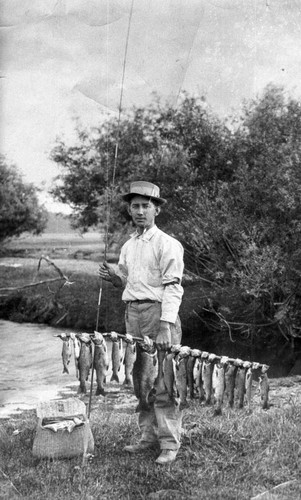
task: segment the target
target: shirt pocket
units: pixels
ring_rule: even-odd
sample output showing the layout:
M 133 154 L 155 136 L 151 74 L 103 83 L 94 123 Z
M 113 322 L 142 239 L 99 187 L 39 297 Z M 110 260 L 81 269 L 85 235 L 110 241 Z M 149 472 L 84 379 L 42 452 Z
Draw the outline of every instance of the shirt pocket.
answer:
M 147 275 L 147 284 L 153 287 L 160 287 L 162 284 L 162 279 L 161 272 L 159 268 L 155 266 L 151 267 L 149 267 Z

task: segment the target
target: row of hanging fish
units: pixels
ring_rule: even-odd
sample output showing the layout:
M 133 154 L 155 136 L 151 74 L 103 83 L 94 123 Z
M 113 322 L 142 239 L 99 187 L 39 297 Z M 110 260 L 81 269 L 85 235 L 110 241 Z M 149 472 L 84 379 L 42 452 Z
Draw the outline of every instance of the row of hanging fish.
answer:
M 148 409 L 154 398 L 155 390 L 168 390 L 171 399 L 178 402 L 181 409 L 187 407 L 189 400 L 197 399 L 205 405 L 213 404 L 215 415 L 221 414 L 223 402 L 227 403 L 229 407 L 244 408 L 245 400 L 250 408 L 253 392 L 254 375 L 259 375 L 259 386 L 262 408 L 267 409 L 269 405 L 269 383 L 267 373 L 268 365 L 221 356 L 185 346 L 178 345 L 172 346 L 170 352 L 158 351 L 154 342 L 146 336 L 143 340 L 134 338 L 130 335 L 121 335 L 114 332 L 103 334 L 94 331 L 94 335 L 83 333 L 57 334 L 63 341 L 62 355 L 63 363 L 63 373 L 69 373 L 68 366 L 72 356 L 72 345 L 74 352 L 76 375 L 80 382 L 78 392 L 86 394 L 86 385 L 93 362 L 92 341 L 94 345 L 94 366 L 97 384 L 96 395 L 105 395 L 105 385 L 109 369 L 110 363 L 105 337 L 109 337 L 112 342 L 111 362 L 112 370 L 111 381 L 119 382 L 120 370 L 123 362 L 125 375 L 124 383 L 134 387 L 134 392 L 139 402 L 137 411 Z
M 112 372 L 111 381 L 115 381 L 119 383 L 120 371 L 123 362 L 125 375 L 124 384 L 133 385 L 133 368 L 136 357 L 136 342 L 134 342 L 131 335 L 125 335 L 124 338 L 126 346 L 116 332 L 110 332 L 110 338 L 112 345 L 111 359 L 110 361 L 107 344 L 104 336 L 100 333 L 95 331 L 93 335 L 86 333 L 74 333 L 62 333 L 55 335 L 63 341 L 62 353 L 63 369 L 63 373 L 69 373 L 69 364 L 74 353 L 76 376 L 79 380 L 79 386 L 78 393 L 87 393 L 86 383 L 92 368 L 94 357 L 94 366 L 97 384 L 96 395 L 105 395 L 105 386 L 111 361 Z M 93 350 L 92 342 L 94 345 L 94 355 Z

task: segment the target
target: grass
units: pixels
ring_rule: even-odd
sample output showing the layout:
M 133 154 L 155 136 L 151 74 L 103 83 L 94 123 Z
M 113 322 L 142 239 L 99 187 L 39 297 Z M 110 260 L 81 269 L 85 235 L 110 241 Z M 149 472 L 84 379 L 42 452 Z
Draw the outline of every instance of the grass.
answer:
M 252 411 L 223 408 L 223 416 L 212 418 L 212 408 L 202 407 L 194 400 L 184 414 L 182 445 L 176 461 L 170 466 L 161 467 L 154 464 L 158 450 L 135 456 L 126 455 L 121 449 L 127 444 L 136 442 L 138 438 L 137 415 L 133 412 L 136 404 L 131 395 L 123 389 L 115 400 L 99 397 L 93 403 L 90 422 L 95 441 L 95 455 L 91 461 L 83 465 L 81 457 L 68 460 L 37 460 L 31 455 L 37 420 L 33 410 L 0 422 L 0 499 L 2 486 L 10 491 L 8 498 L 14 498 L 14 490 L 9 488 L 11 482 L 24 499 L 49 500 L 90 500 L 118 498 L 128 500 L 151 498 L 151 493 L 166 491 L 165 498 L 175 499 L 242 500 L 251 498 L 282 483 L 300 479 L 301 447 L 301 380 L 273 379 L 271 383 L 274 396 L 273 406 L 267 411 L 261 410 L 257 394 Z M 98 239 L 88 241 L 74 235 L 54 236 L 49 235 L 45 238 L 28 239 L 12 243 L 5 257 L 1 259 L 1 286 L 18 286 L 56 276 L 52 268 L 43 263 L 40 273 L 36 275 L 38 259 L 42 254 L 50 256 L 74 284 L 61 290 L 57 296 L 61 308 L 57 317 L 53 318 L 51 324 L 55 324 L 67 310 L 68 314 L 59 325 L 94 330 L 99 284 L 96 276 L 101 250 Z M 122 331 L 118 322 L 123 321 L 122 301 L 113 288 L 104 286 L 102 301 L 101 329 Z M 285 500 L 301 499 L 300 481 L 292 483 L 274 498 Z M 33 291 L 22 292 L 22 298 L 37 294 L 47 299 L 52 298 L 56 289 L 55 285 L 42 285 Z M 12 308 L 10 319 L 18 320 L 19 310 Z M 195 307 L 189 295 L 189 309 Z M 44 321 L 38 315 L 34 321 Z M 5 474 L 1 482 L 1 471 Z M 14 264 L 23 264 L 13 268 Z
M 51 461 L 35 459 L 31 453 L 36 423 L 34 412 L 27 412 L 3 423 L 0 430 L 1 468 L 24 498 L 61 500 L 66 499 L 146 499 L 151 493 L 163 490 L 173 490 L 163 498 L 243 500 L 270 489 L 282 483 L 300 479 L 301 465 L 301 410 L 300 399 L 285 405 L 276 406 L 267 411 L 261 410 L 257 394 L 254 399 L 252 411 L 224 408 L 222 416 L 212 418 L 212 407 L 204 407 L 194 400 L 184 414 L 182 444 L 176 461 L 169 466 L 158 466 L 154 462 L 159 450 L 151 450 L 139 455 L 129 455 L 122 451 L 124 446 L 138 440 L 137 416 L 134 412 L 135 403 L 130 395 L 120 390 L 123 403 L 129 398 L 129 405 L 98 399 L 93 405 L 90 421 L 95 443 L 95 456 L 83 466 L 81 458 Z M 301 483 L 297 480 L 286 489 L 286 493 L 276 498 L 297 499 L 301 497 Z

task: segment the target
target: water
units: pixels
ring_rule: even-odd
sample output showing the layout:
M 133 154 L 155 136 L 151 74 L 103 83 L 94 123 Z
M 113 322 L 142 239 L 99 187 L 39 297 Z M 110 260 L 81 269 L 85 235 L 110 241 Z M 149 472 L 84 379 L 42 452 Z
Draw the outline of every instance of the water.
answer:
M 55 329 L 45 325 L 25 323 L 21 324 L 0 320 L 1 361 L 0 366 L 0 419 L 26 409 L 36 408 L 37 404 L 41 401 L 56 399 L 62 390 L 65 392 L 76 393 L 79 383 L 76 378 L 74 361 L 72 356 L 69 367 L 69 374 L 62 374 L 63 368 L 61 355 L 62 347 L 62 341 L 52 336 L 66 330 Z M 108 345 L 110 350 L 110 341 Z

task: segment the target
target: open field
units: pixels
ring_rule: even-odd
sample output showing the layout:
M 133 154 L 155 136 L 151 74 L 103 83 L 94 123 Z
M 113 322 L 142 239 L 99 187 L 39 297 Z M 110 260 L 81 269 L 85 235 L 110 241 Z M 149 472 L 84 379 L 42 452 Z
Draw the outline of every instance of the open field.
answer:
M 169 466 L 159 466 L 153 463 L 160 450 L 150 450 L 141 455 L 131 456 L 122 451 L 124 446 L 137 440 L 137 417 L 134 411 L 136 400 L 129 390 L 115 384 L 110 384 L 108 397 L 93 397 L 90 422 L 95 442 L 95 452 L 91 460 L 83 464 L 81 457 L 65 460 L 52 461 L 35 459 L 31 452 L 35 433 L 36 419 L 34 412 L 28 412 L 2 423 L 0 429 L 0 468 L 6 476 L 2 476 L 2 487 L 12 494 L 7 498 L 18 498 L 12 495 L 16 493 L 27 499 L 46 500 L 78 500 L 144 499 L 229 500 L 245 500 L 255 498 L 262 500 L 298 500 L 301 496 L 301 393 L 300 377 L 286 379 L 274 379 L 271 383 L 271 408 L 267 411 L 260 409 L 259 394 L 255 392 L 251 411 L 224 408 L 221 416 L 213 418 L 212 407 L 204 407 L 197 401 L 191 402 L 190 407 L 184 411 L 182 445 L 176 461 Z M 257 496 L 273 489 L 269 495 Z
M 5 248 L 2 252 L 4 256 L 17 257 L 33 257 L 38 258 L 41 254 L 45 254 L 52 258 L 73 259 L 93 259 L 99 262 L 103 260 L 104 252 L 104 239 L 102 234 L 91 232 L 83 235 L 73 232 L 71 233 L 48 233 L 38 236 L 23 236 L 19 238 L 12 239 L 10 242 L 6 243 Z M 108 257 L 112 257 L 110 253 Z

